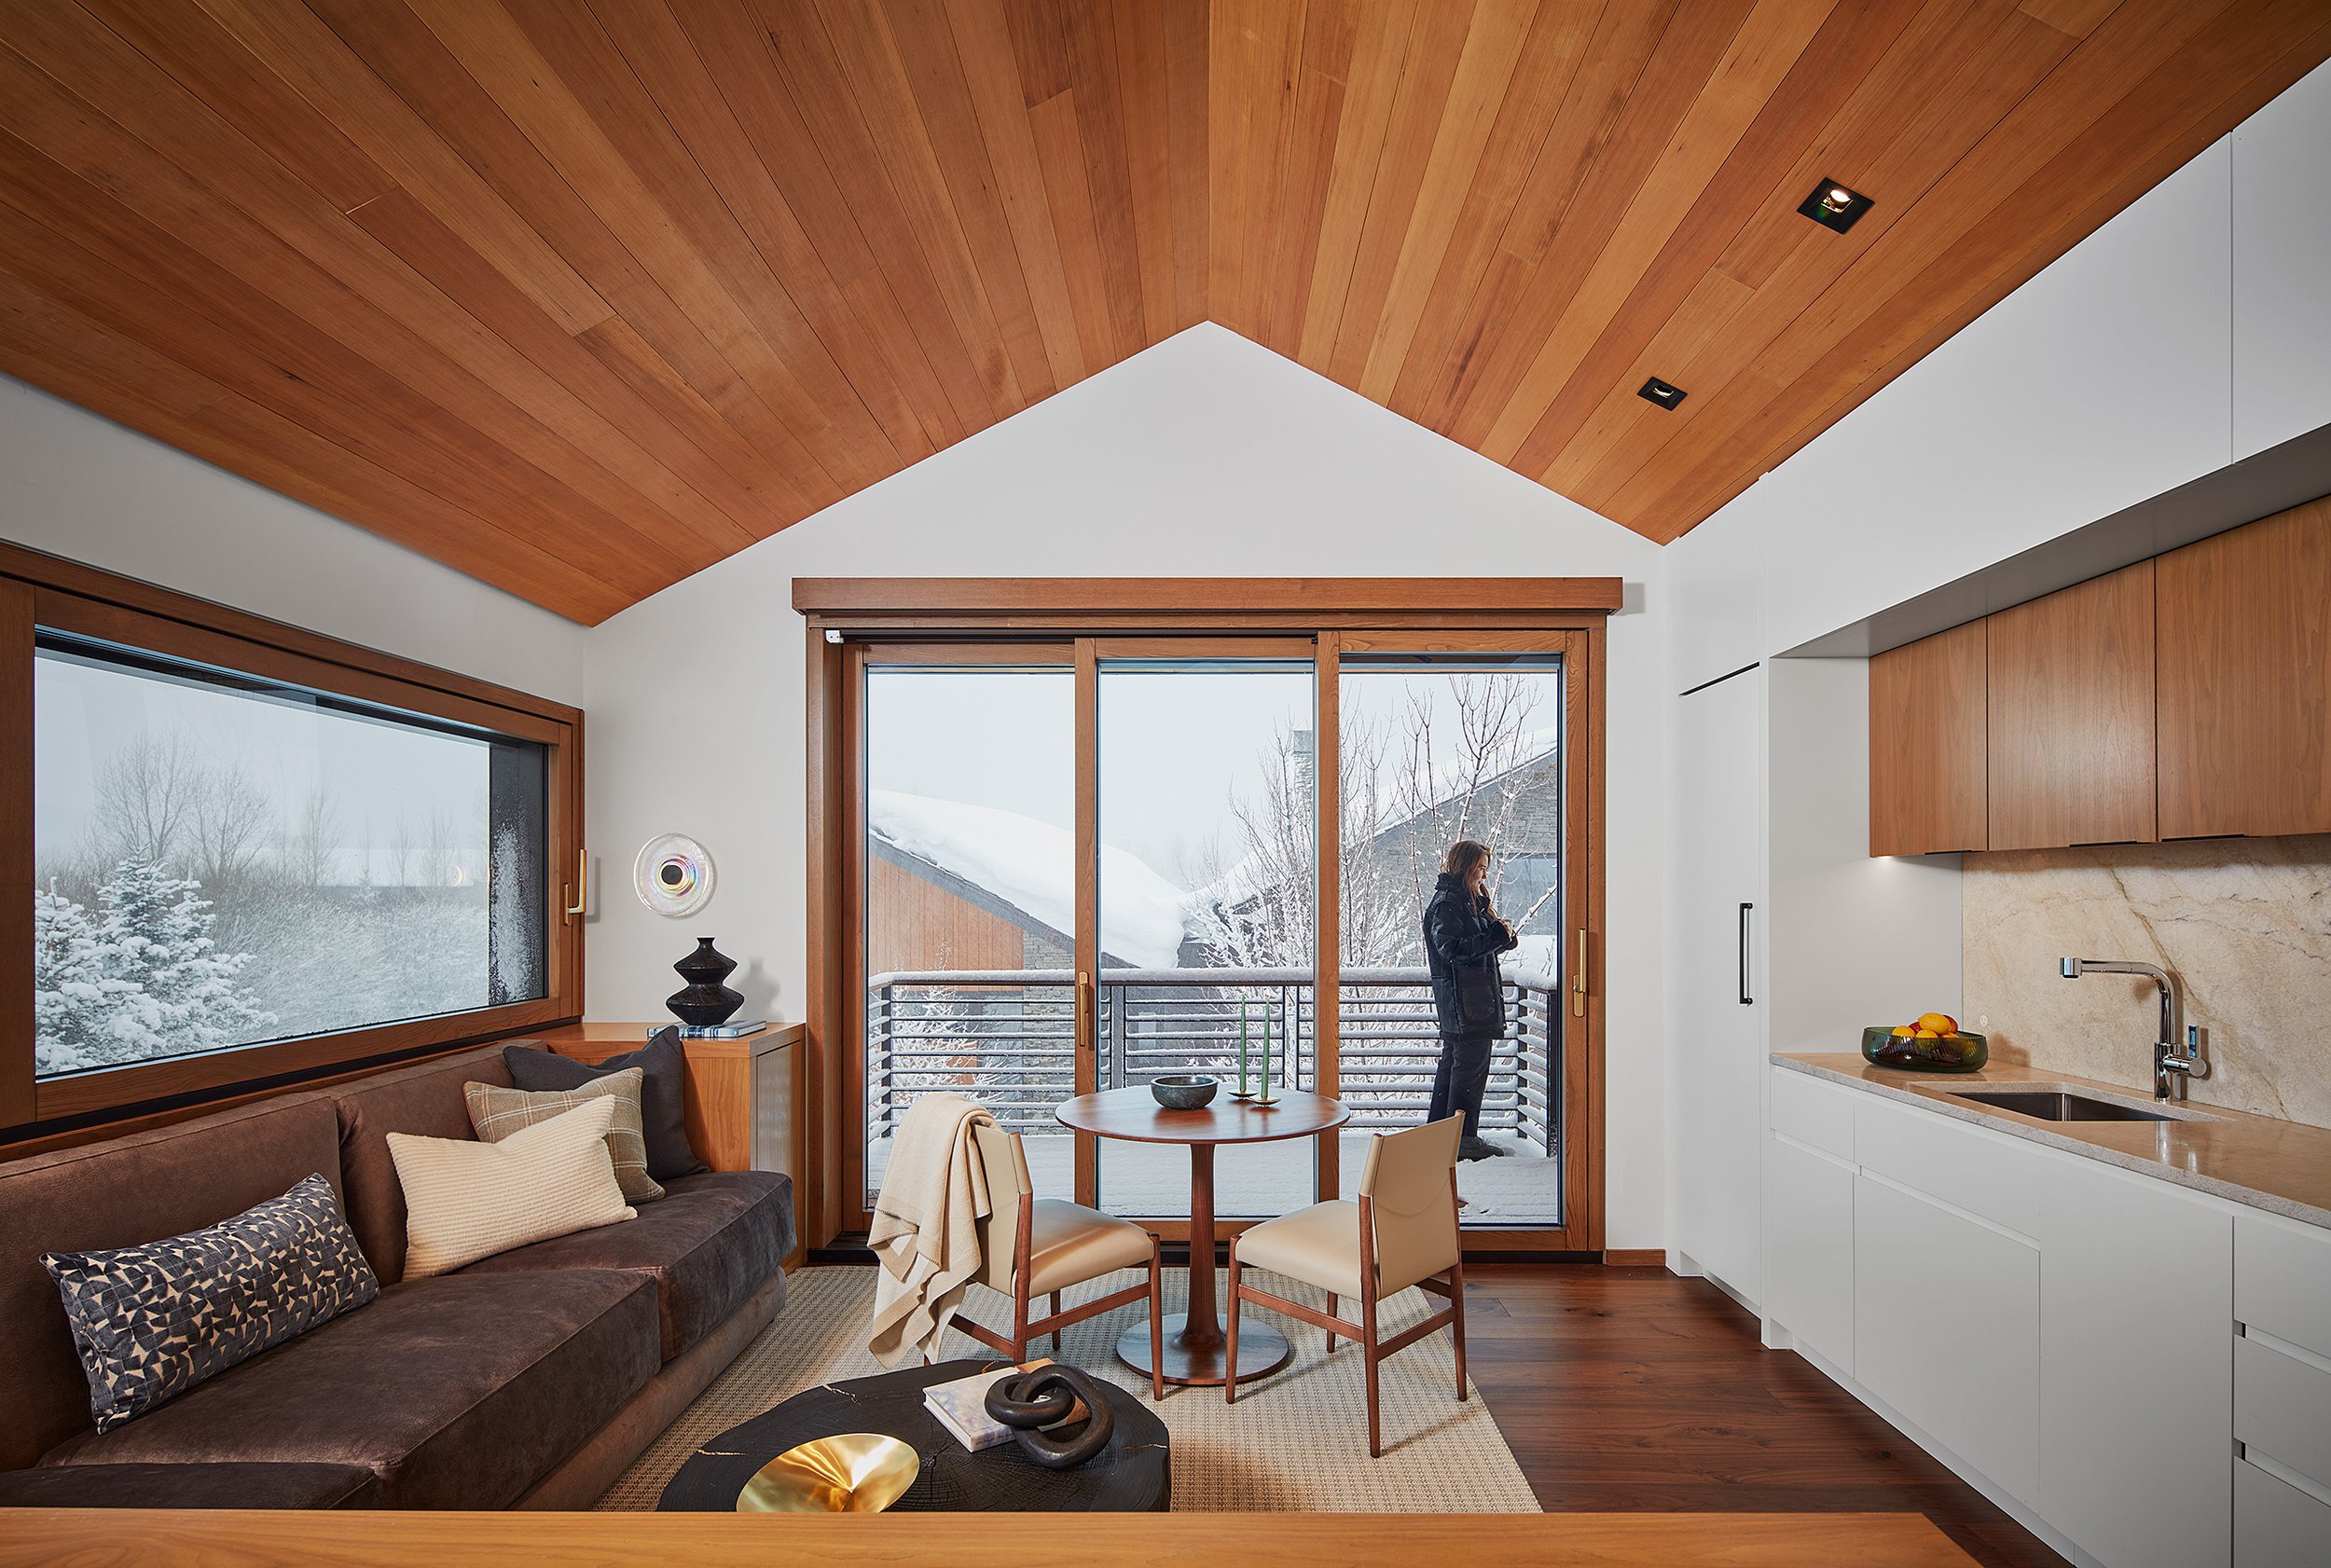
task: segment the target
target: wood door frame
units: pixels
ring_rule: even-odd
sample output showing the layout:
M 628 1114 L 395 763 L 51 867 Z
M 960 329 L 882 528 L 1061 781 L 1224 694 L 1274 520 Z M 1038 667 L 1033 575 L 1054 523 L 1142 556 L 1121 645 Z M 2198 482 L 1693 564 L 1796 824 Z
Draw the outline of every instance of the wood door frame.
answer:
M 1604 1237 L 1605 1017 L 1605 827 L 1607 614 L 1622 601 L 1620 579 L 795 579 L 794 607 L 805 613 L 808 960 L 805 1086 L 808 1129 L 803 1214 L 816 1229 L 807 1245 L 821 1246 L 843 1233 L 847 1187 L 842 1152 L 857 1131 L 844 1122 L 843 1092 L 858 1031 L 850 1025 L 848 929 L 834 930 L 856 841 L 833 812 L 851 797 L 857 771 L 848 732 L 847 649 L 875 641 L 917 641 L 917 652 L 993 642 L 1139 638 L 1152 653 L 1159 640 L 1229 632 L 1293 634 L 1313 640 L 1315 668 L 1332 663 L 1338 701 L 1344 652 L 1572 651 L 1585 679 L 1565 681 L 1566 796 L 1581 805 L 1565 828 L 1585 875 L 1577 923 L 1565 917 L 1566 931 L 1583 928 L 1588 945 L 1580 1050 L 1565 1052 L 1565 1121 L 1576 1106 L 1584 1124 L 1565 1148 L 1566 1225 L 1559 1231 L 1467 1231 L 1467 1248 L 1481 1251 L 1601 1250 Z M 1321 789 L 1321 872 L 1341 851 L 1333 792 Z M 1322 1001 L 1317 975 L 1341 972 L 1339 962 L 1315 970 L 1315 1038 L 1327 1038 L 1341 997 Z M 1080 888 L 1080 928 L 1097 933 L 1097 883 Z M 1186 1239 L 1186 1220 L 1154 1227 L 1170 1239 Z M 1090 1151 L 1079 1151 L 1080 1189 L 1090 1180 Z M 1079 818 L 1090 821 L 1095 802 L 1083 793 L 1080 784 Z M 1217 1233 L 1233 1234 L 1245 1222 L 1221 1220 Z M 1337 1176 L 1332 1153 L 1322 1153 L 1322 1169 Z
M 1345 655 L 1553 653 L 1564 659 L 1562 764 L 1564 773 L 1563 945 L 1568 998 L 1577 1009 L 1565 1016 L 1562 1061 L 1564 1226 L 1507 1230 L 1465 1228 L 1462 1244 L 1470 1252 L 1600 1252 L 1604 1239 L 1604 1066 L 1605 1037 L 1604 933 L 1605 618 L 1595 614 L 1564 627 L 1471 631 L 1381 627 L 1342 633 L 1338 640 L 1338 686 Z

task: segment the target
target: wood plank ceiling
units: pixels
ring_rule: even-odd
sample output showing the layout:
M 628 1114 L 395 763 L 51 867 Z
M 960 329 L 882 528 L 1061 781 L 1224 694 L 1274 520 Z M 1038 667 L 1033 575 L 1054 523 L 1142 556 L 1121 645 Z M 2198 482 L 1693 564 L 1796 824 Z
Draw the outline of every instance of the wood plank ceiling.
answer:
M 2330 53 L 2331 19 L 2319 0 L 0 0 L 0 368 L 588 624 L 1197 321 L 1215 320 L 1660 541 L 1675 539 Z M 1794 213 L 1818 180 L 1844 181 L 1876 203 L 1844 236 Z M 1690 394 L 1672 412 L 1634 395 L 1656 374 Z

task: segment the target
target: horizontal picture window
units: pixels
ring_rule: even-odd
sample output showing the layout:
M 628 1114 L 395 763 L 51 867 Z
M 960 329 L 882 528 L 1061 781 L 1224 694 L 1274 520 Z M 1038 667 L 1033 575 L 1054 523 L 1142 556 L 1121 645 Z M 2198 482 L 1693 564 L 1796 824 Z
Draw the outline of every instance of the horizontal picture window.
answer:
M 44 628 L 35 635 L 34 682 L 34 1070 L 43 1080 L 501 1007 L 550 996 L 550 749 L 541 742 Z

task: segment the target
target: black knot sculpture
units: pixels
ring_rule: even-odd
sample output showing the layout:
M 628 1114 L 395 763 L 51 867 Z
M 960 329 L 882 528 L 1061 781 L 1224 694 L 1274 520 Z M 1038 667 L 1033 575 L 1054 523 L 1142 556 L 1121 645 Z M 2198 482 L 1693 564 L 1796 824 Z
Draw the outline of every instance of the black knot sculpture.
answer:
M 1035 1463 L 1052 1469 L 1070 1468 L 1087 1462 L 1105 1448 L 1113 1433 L 1114 1412 L 1098 1386 L 1084 1373 L 1074 1368 L 1055 1365 L 1001 1378 L 989 1386 L 984 1405 L 990 1417 L 1013 1428 L 1016 1443 Z M 1089 1415 L 1079 1431 L 1071 1436 L 1055 1436 L 1041 1429 L 1068 1419 L 1081 1400 Z

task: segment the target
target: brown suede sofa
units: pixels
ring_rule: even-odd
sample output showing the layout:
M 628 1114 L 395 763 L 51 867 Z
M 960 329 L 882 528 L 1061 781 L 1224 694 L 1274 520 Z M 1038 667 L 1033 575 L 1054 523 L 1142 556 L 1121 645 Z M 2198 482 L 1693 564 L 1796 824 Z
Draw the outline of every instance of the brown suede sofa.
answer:
M 438 1277 L 404 1281 L 406 1213 L 385 1135 L 470 1137 L 463 1082 L 510 1083 L 497 1045 L 312 1092 L 286 1094 L 158 1130 L 0 1164 L 0 1506 L 193 1507 L 579 1508 L 588 1506 L 780 1309 L 793 1238 L 791 1178 L 772 1173 L 711 1173 L 679 1178 L 636 1219 L 531 1245 Z M 316 1172 L 328 1177 L 383 1288 L 376 1300 L 234 1368 L 102 1437 L 93 1429 L 85 1378 L 42 1252 L 115 1247 L 176 1235 L 234 1215 Z

